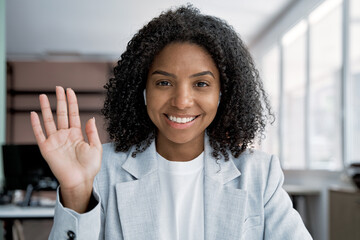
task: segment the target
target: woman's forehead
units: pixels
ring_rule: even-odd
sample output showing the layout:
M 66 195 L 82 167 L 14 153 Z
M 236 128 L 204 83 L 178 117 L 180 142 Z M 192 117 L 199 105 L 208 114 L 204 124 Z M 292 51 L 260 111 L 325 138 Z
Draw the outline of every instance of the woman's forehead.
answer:
M 196 70 L 196 68 L 203 68 L 203 72 L 207 67 L 209 71 L 210 70 L 217 71 L 216 65 L 210 54 L 202 47 L 198 45 L 193 43 L 171 43 L 165 46 L 156 56 L 153 61 L 151 69 L 154 70 L 154 68 L 162 67 L 175 70 L 176 71 L 183 68 L 192 69 Z

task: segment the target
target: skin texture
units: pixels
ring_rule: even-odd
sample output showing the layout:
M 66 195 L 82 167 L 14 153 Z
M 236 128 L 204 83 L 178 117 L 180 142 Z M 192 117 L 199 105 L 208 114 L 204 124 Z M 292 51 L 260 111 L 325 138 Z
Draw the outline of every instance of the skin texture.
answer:
M 147 111 L 152 121 L 158 129 L 157 133 L 156 146 L 158 152 L 167 159 L 173 161 L 186 161 L 191 160 L 198 156 L 204 149 L 204 138 L 205 130 L 211 123 L 215 117 L 217 110 L 219 98 L 220 88 L 219 72 L 213 60 L 206 50 L 195 44 L 185 43 L 172 43 L 165 47 L 155 58 L 149 71 L 146 88 L 147 104 Z M 195 119 L 189 123 L 184 123 L 176 124 L 169 120 L 168 116 L 187 118 L 191 117 Z
M 61 186 L 61 196 L 63 205 L 80 213 L 85 212 L 89 203 L 94 179 L 100 168 L 101 162 L 102 148 L 94 118 L 91 119 L 86 123 L 85 130 L 89 143 L 85 142 L 81 128 L 78 105 L 75 93 L 72 89 L 67 89 L 66 96 L 63 87 L 56 87 L 57 107 L 57 127 L 54 121 L 49 102 L 48 97 L 42 93 L 39 97 L 45 131 L 41 127 L 39 117 L 37 113 L 31 111 L 31 124 L 39 147 L 41 152 Z M 69 113 L 66 109 L 69 108 Z

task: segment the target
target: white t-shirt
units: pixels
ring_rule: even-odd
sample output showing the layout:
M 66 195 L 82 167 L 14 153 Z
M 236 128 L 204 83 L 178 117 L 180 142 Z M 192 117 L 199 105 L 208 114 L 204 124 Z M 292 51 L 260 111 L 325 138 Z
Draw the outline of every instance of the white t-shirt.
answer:
M 193 160 L 185 162 L 176 162 L 167 160 L 158 154 L 157 155 L 159 166 L 160 188 L 161 192 L 160 213 L 160 239 L 165 240 L 204 240 L 204 200 L 203 196 L 204 190 L 204 155 L 203 153 Z

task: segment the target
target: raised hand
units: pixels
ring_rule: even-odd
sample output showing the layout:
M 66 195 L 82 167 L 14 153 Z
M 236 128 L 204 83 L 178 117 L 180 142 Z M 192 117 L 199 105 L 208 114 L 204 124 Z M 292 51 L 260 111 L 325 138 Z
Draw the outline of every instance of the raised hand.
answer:
M 31 112 L 31 122 L 34 133 L 41 152 L 60 184 L 62 203 L 67 207 L 79 212 L 85 212 L 88 206 L 92 191 L 92 187 L 95 176 L 100 170 L 102 151 L 102 146 L 98 134 L 94 118 L 87 121 L 85 128 L 85 132 L 89 142 L 85 141 L 82 133 L 77 100 L 75 93 L 72 89 L 67 89 L 66 94 L 62 87 L 56 87 L 57 107 L 57 128 L 54 120 L 49 101 L 47 96 L 43 94 L 39 96 L 40 103 L 46 136 L 44 133 L 40 124 L 39 116 L 35 112 Z

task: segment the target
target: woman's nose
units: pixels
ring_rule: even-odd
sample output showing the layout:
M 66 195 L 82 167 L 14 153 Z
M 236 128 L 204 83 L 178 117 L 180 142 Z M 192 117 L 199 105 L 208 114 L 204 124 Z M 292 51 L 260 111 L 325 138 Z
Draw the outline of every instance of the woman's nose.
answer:
M 177 89 L 176 90 L 172 100 L 172 105 L 177 108 L 180 109 L 184 109 L 188 108 L 192 106 L 194 101 L 193 96 L 191 89 L 185 88 L 186 87 L 182 87 Z

